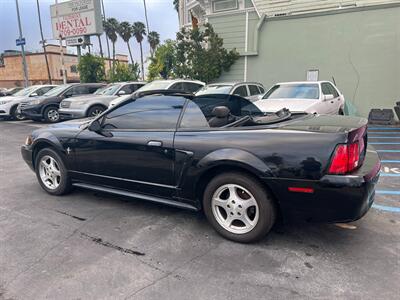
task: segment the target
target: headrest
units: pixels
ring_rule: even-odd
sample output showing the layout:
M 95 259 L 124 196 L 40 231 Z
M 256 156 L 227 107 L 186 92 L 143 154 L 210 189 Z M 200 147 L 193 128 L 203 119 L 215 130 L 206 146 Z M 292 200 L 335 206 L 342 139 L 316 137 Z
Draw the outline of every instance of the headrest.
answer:
M 230 112 L 229 108 L 225 106 L 216 106 L 218 107 L 214 107 L 212 111 L 212 115 L 218 118 L 224 118 L 229 116 Z

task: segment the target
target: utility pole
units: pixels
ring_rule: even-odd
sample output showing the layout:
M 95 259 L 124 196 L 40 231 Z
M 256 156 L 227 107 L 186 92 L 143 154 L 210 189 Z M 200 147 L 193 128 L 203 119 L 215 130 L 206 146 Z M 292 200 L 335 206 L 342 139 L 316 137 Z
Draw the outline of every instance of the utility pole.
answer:
M 64 57 L 64 53 L 62 41 L 63 40 L 61 32 L 59 35 L 60 49 L 61 71 L 62 69 L 63 84 L 66 84 L 67 82 L 66 74 L 65 70 Z M 56 13 L 57 21 L 59 24 L 58 7 L 58 0 L 55 0 L 56 8 Z
M 50 84 L 52 84 L 51 74 L 50 71 L 48 59 L 47 55 L 47 51 L 44 38 L 42 27 L 41 16 L 40 9 L 39 0 L 37 0 L 37 4 L 38 16 L 40 30 L 41 36 L 41 41 L 43 48 L 45 59 L 48 76 L 49 85 Z
M 112 67 L 111 66 L 110 49 L 109 41 L 106 33 L 105 35 L 107 47 L 108 57 L 109 69 L 111 70 Z M 102 10 L 103 17 L 103 21 L 107 20 L 106 19 L 104 4 L 103 0 L 101 0 Z
M 145 17 L 146 22 L 147 34 L 148 35 L 150 30 L 148 20 L 147 11 L 146 0 L 143 0 L 144 7 Z
M 28 73 L 25 54 L 24 44 L 21 43 L 21 49 L 22 59 L 24 78 L 24 87 L 28 87 L 29 84 L 28 79 Z M 16 4 L 17 17 L 18 21 L 19 31 L 19 38 L 21 41 L 23 37 L 22 33 L 22 29 L 19 10 L 18 0 L 15 0 Z

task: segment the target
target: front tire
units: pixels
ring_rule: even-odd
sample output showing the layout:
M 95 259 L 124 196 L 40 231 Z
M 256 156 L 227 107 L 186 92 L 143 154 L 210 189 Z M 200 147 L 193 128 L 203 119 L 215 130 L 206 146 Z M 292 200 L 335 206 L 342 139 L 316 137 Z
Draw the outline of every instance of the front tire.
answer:
M 54 150 L 50 149 L 41 149 L 37 155 L 35 161 L 35 172 L 38 180 L 42 188 L 48 193 L 52 195 L 60 195 L 65 194 L 70 191 L 71 187 L 71 181 L 66 168 L 60 156 Z
M 233 172 L 219 175 L 212 179 L 205 189 L 203 200 L 203 206 L 205 214 L 208 220 L 217 232 L 224 237 L 233 241 L 244 243 L 254 242 L 264 237 L 271 229 L 276 219 L 276 210 L 274 202 L 271 196 L 261 184 L 255 179 L 249 176 Z
M 54 106 L 50 106 L 45 109 L 43 114 L 45 122 L 50 123 L 55 123 L 59 121 L 60 120 L 59 111 L 58 113 L 58 108 Z

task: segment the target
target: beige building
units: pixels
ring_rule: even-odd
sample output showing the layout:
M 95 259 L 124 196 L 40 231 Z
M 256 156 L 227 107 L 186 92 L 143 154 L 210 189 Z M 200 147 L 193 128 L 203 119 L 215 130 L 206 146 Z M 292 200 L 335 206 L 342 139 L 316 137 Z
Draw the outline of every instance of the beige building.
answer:
M 24 81 L 22 63 L 22 57 L 20 52 L 16 51 L 5 51 L 0 57 L 0 87 L 6 87 L 23 86 Z M 44 53 L 40 52 L 35 53 L 31 52 L 27 52 L 26 55 L 29 83 L 32 84 L 39 84 L 48 83 L 48 77 Z M 46 47 L 52 81 L 57 84 L 62 83 L 62 72 L 60 56 L 60 48 L 56 45 L 48 45 Z M 78 61 L 77 55 L 69 53 L 66 53 L 66 49 L 64 46 L 64 59 L 67 77 L 67 82 L 79 82 L 79 74 L 77 69 Z M 117 54 L 116 57 L 117 61 L 128 64 L 128 56 Z M 105 59 L 105 69 L 107 74 L 109 68 L 109 64 L 108 59 Z

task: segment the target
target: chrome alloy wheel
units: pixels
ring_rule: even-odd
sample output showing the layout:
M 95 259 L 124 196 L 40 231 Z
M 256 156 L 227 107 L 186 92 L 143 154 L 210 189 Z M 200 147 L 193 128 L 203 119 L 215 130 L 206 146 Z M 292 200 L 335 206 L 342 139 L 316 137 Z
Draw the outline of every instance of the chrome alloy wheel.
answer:
M 50 109 L 47 113 L 47 117 L 51 122 L 55 122 L 59 120 L 59 114 L 57 109 Z
M 102 114 L 104 110 L 100 109 L 96 109 L 92 111 L 91 114 L 92 117 L 95 117 L 101 114 L 101 112 Z
M 212 210 L 215 220 L 226 230 L 235 234 L 244 234 L 250 232 L 257 225 L 259 218 L 259 208 L 257 202 L 252 194 L 248 190 L 241 186 L 236 184 L 225 184 L 217 189 L 213 195 L 211 203 L 212 205 Z
M 40 177 L 42 182 L 47 188 L 52 190 L 57 189 L 61 182 L 61 172 L 58 164 L 56 160 L 50 156 L 46 155 L 41 158 L 39 165 L 39 171 Z

